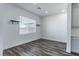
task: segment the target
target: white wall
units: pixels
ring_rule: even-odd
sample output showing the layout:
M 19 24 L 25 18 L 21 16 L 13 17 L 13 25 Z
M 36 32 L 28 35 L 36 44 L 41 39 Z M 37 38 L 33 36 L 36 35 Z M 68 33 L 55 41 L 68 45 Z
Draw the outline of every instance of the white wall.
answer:
M 3 49 L 7 49 L 7 48 L 13 47 L 17 45 L 23 44 L 40 38 L 40 28 L 37 28 L 37 32 L 36 33 L 32 33 L 33 34 L 19 35 L 19 25 L 18 24 L 11 24 L 9 22 L 11 19 L 14 19 L 14 20 L 19 20 L 19 16 L 26 16 L 26 17 L 29 17 L 36 20 L 37 23 L 39 23 L 40 24 L 40 18 L 38 16 L 31 13 L 23 10 L 25 10 L 12 6 L 8 4 L 0 4 L 0 15 L 2 15 L 2 17 L 0 18 L 0 21 L 3 21 Z M 3 18 L 3 19 L 2 19 Z
M 59 14 L 45 17 L 41 19 L 41 28 L 42 26 L 41 30 L 41 34 L 42 38 L 49 39 L 49 40 L 53 40 L 63 42 L 65 42 L 66 44 L 67 40 L 67 14 L 65 13 L 61 13 Z
M 3 19 L 1 14 L 0 15 L 0 56 L 1 56 L 3 52 L 2 48 L 3 44 L 3 40 L 2 33 L 3 23 L 2 19 Z M 1 9 L 0 8 L 0 13 L 1 13 Z

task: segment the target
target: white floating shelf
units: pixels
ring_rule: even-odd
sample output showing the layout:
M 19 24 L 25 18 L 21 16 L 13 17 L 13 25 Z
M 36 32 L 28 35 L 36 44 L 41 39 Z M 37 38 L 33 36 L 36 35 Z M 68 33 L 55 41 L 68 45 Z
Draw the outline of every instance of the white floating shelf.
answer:
M 71 38 L 74 39 L 79 39 L 79 35 L 71 35 Z
M 72 26 L 72 28 L 79 28 L 79 26 Z
M 75 36 L 79 37 L 79 35 L 72 35 L 70 36 Z

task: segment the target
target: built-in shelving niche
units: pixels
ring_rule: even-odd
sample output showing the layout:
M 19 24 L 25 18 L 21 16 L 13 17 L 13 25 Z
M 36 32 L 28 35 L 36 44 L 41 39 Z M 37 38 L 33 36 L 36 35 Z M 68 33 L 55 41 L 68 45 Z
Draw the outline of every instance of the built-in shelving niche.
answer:
M 71 38 L 75 39 L 79 39 L 79 35 L 77 34 L 73 34 L 72 33 Z M 78 24 L 77 26 L 72 26 L 72 30 L 75 29 L 79 29 L 79 28 Z

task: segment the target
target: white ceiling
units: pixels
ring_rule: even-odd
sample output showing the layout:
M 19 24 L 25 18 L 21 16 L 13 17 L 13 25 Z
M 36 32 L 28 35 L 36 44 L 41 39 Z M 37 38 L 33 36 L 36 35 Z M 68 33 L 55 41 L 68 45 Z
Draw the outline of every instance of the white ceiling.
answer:
M 66 3 L 36 3 L 38 4 L 30 3 L 15 3 L 14 5 L 29 11 L 37 15 L 41 16 L 45 16 L 52 15 L 57 13 L 64 12 L 66 11 L 67 5 Z M 41 7 L 41 9 L 36 9 L 39 7 Z M 48 13 L 45 13 L 45 11 L 48 11 Z

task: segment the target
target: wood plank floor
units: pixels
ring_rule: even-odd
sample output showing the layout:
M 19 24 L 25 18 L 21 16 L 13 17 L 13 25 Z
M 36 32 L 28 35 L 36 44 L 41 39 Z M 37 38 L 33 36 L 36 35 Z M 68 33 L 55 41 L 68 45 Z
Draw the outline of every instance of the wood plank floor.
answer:
M 42 39 L 38 39 L 40 40 L 36 40 L 25 44 L 21 45 L 11 48 L 4 50 L 3 55 L 6 56 L 74 56 L 78 54 L 72 54 L 74 53 L 70 54 L 65 52 L 66 44 L 64 43 L 53 41 Z

